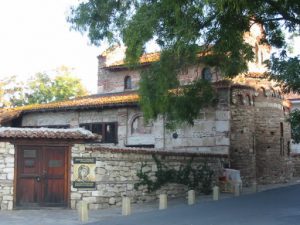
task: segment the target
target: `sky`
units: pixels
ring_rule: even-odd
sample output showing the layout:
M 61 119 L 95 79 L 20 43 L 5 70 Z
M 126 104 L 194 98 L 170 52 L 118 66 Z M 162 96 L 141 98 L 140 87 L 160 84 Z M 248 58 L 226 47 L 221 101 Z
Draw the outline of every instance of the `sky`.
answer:
M 70 24 L 66 22 L 67 13 L 71 5 L 78 5 L 78 0 L 10 0 L 8 1 L 0 0 L 0 77 L 13 75 L 17 75 L 18 79 L 25 79 L 39 72 L 50 72 L 63 65 L 73 68 L 72 74 L 82 79 L 89 92 L 95 93 L 97 88 L 97 56 L 106 48 L 89 45 L 89 39 L 76 31 L 70 31 Z
M 97 87 L 97 57 L 101 52 L 105 50 L 106 46 L 97 47 L 90 45 L 88 38 L 76 31 L 70 31 L 70 25 L 66 20 L 70 6 L 78 4 L 79 0 L 0 0 L 0 78 L 6 76 L 17 75 L 18 79 L 26 79 L 39 72 L 43 72 L 50 73 L 57 68 L 63 65 L 68 67 L 73 68 L 72 74 L 82 79 L 83 83 L 90 93 L 96 93 Z M 298 54 L 300 53 L 300 37 L 295 43 L 295 49 Z

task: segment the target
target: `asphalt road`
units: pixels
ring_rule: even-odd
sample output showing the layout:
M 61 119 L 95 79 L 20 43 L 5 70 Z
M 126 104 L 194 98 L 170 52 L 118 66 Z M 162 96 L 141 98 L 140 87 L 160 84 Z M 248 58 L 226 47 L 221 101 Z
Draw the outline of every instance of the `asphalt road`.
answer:
M 201 202 L 193 206 L 181 205 L 164 210 L 155 210 L 147 212 L 133 214 L 127 217 L 113 217 L 104 219 L 101 221 L 93 223 L 89 223 L 89 225 L 300 225 L 300 185 L 294 185 L 288 187 L 270 190 L 254 194 L 244 195 L 240 197 L 225 199 L 219 201 Z

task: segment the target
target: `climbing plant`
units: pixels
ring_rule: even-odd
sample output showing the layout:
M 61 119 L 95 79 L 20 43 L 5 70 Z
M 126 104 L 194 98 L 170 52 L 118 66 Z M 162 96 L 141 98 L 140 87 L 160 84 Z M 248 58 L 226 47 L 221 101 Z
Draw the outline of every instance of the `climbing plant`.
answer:
M 152 179 L 150 175 L 150 171 L 144 171 L 144 169 L 147 165 L 147 163 L 143 162 L 140 169 L 137 173 L 137 175 L 140 180 L 135 185 L 136 190 L 141 186 L 147 186 L 148 192 L 152 192 L 158 190 L 164 185 L 168 183 L 174 183 L 186 185 L 190 189 L 198 190 L 206 194 L 210 194 L 212 189 L 214 172 L 209 166 L 207 162 L 204 163 L 197 166 L 193 166 L 193 157 L 188 161 L 186 165 L 181 165 L 178 170 L 170 168 L 163 163 L 157 156 L 153 154 L 152 157 L 156 164 L 157 170 L 154 175 L 155 179 Z
M 300 110 L 296 109 L 297 110 L 292 111 L 289 116 L 287 120 L 291 125 L 292 131 L 292 138 L 295 143 L 300 143 Z

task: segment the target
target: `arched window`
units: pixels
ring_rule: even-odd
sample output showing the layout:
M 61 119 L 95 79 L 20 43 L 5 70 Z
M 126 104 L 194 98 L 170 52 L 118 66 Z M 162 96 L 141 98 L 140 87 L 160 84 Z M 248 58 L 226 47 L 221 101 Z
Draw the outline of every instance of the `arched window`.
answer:
M 125 90 L 132 89 L 131 77 L 130 76 L 126 76 L 124 80 L 124 88 Z
M 131 129 L 131 134 L 151 134 L 152 130 L 152 125 L 151 123 L 147 124 L 144 121 L 144 117 L 142 116 L 137 116 L 132 120 Z
M 259 89 L 259 93 L 263 95 L 262 96 L 266 97 L 267 95 L 265 88 L 261 87 Z
M 274 89 L 272 88 L 270 89 L 271 95 L 272 97 L 276 97 L 276 93 Z
M 205 67 L 202 71 L 202 79 L 209 81 L 213 80 L 212 79 L 212 76 L 211 69 L 207 67 Z

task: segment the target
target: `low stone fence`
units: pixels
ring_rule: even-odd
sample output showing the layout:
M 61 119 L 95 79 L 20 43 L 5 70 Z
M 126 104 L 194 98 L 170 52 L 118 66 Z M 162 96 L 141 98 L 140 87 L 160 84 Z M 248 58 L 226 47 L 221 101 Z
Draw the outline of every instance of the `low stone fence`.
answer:
M 15 151 L 14 146 L 9 143 L 4 142 L 0 142 L 0 210 L 12 210 L 13 208 L 13 190 L 14 170 L 14 157 Z
M 206 162 L 218 177 L 222 172 L 223 163 L 228 161 L 226 155 L 220 155 L 188 153 L 158 152 L 147 150 L 110 149 L 105 147 L 95 146 L 75 145 L 72 149 L 72 158 L 77 157 L 96 157 L 96 185 L 95 189 L 83 189 L 71 188 L 71 208 L 77 208 L 80 201 L 87 201 L 89 205 L 89 209 L 97 209 L 106 208 L 114 206 L 121 206 L 122 196 L 126 196 L 130 197 L 132 203 L 136 203 L 145 202 L 157 199 L 158 195 L 165 192 L 170 197 L 174 197 L 185 196 L 187 192 L 187 187 L 179 184 L 169 184 L 164 186 L 160 189 L 152 193 L 149 193 L 146 186 L 140 186 L 136 191 L 134 186 L 139 180 L 137 173 L 141 168 L 142 164 L 147 164 L 143 168 L 143 172 L 148 172 L 149 178 L 154 179 L 154 175 L 157 170 L 157 166 L 151 154 L 155 154 L 168 168 L 178 169 L 182 166 L 186 165 L 193 156 L 193 167 Z M 73 171 L 74 166 L 72 161 L 72 176 L 71 180 L 74 181 Z

